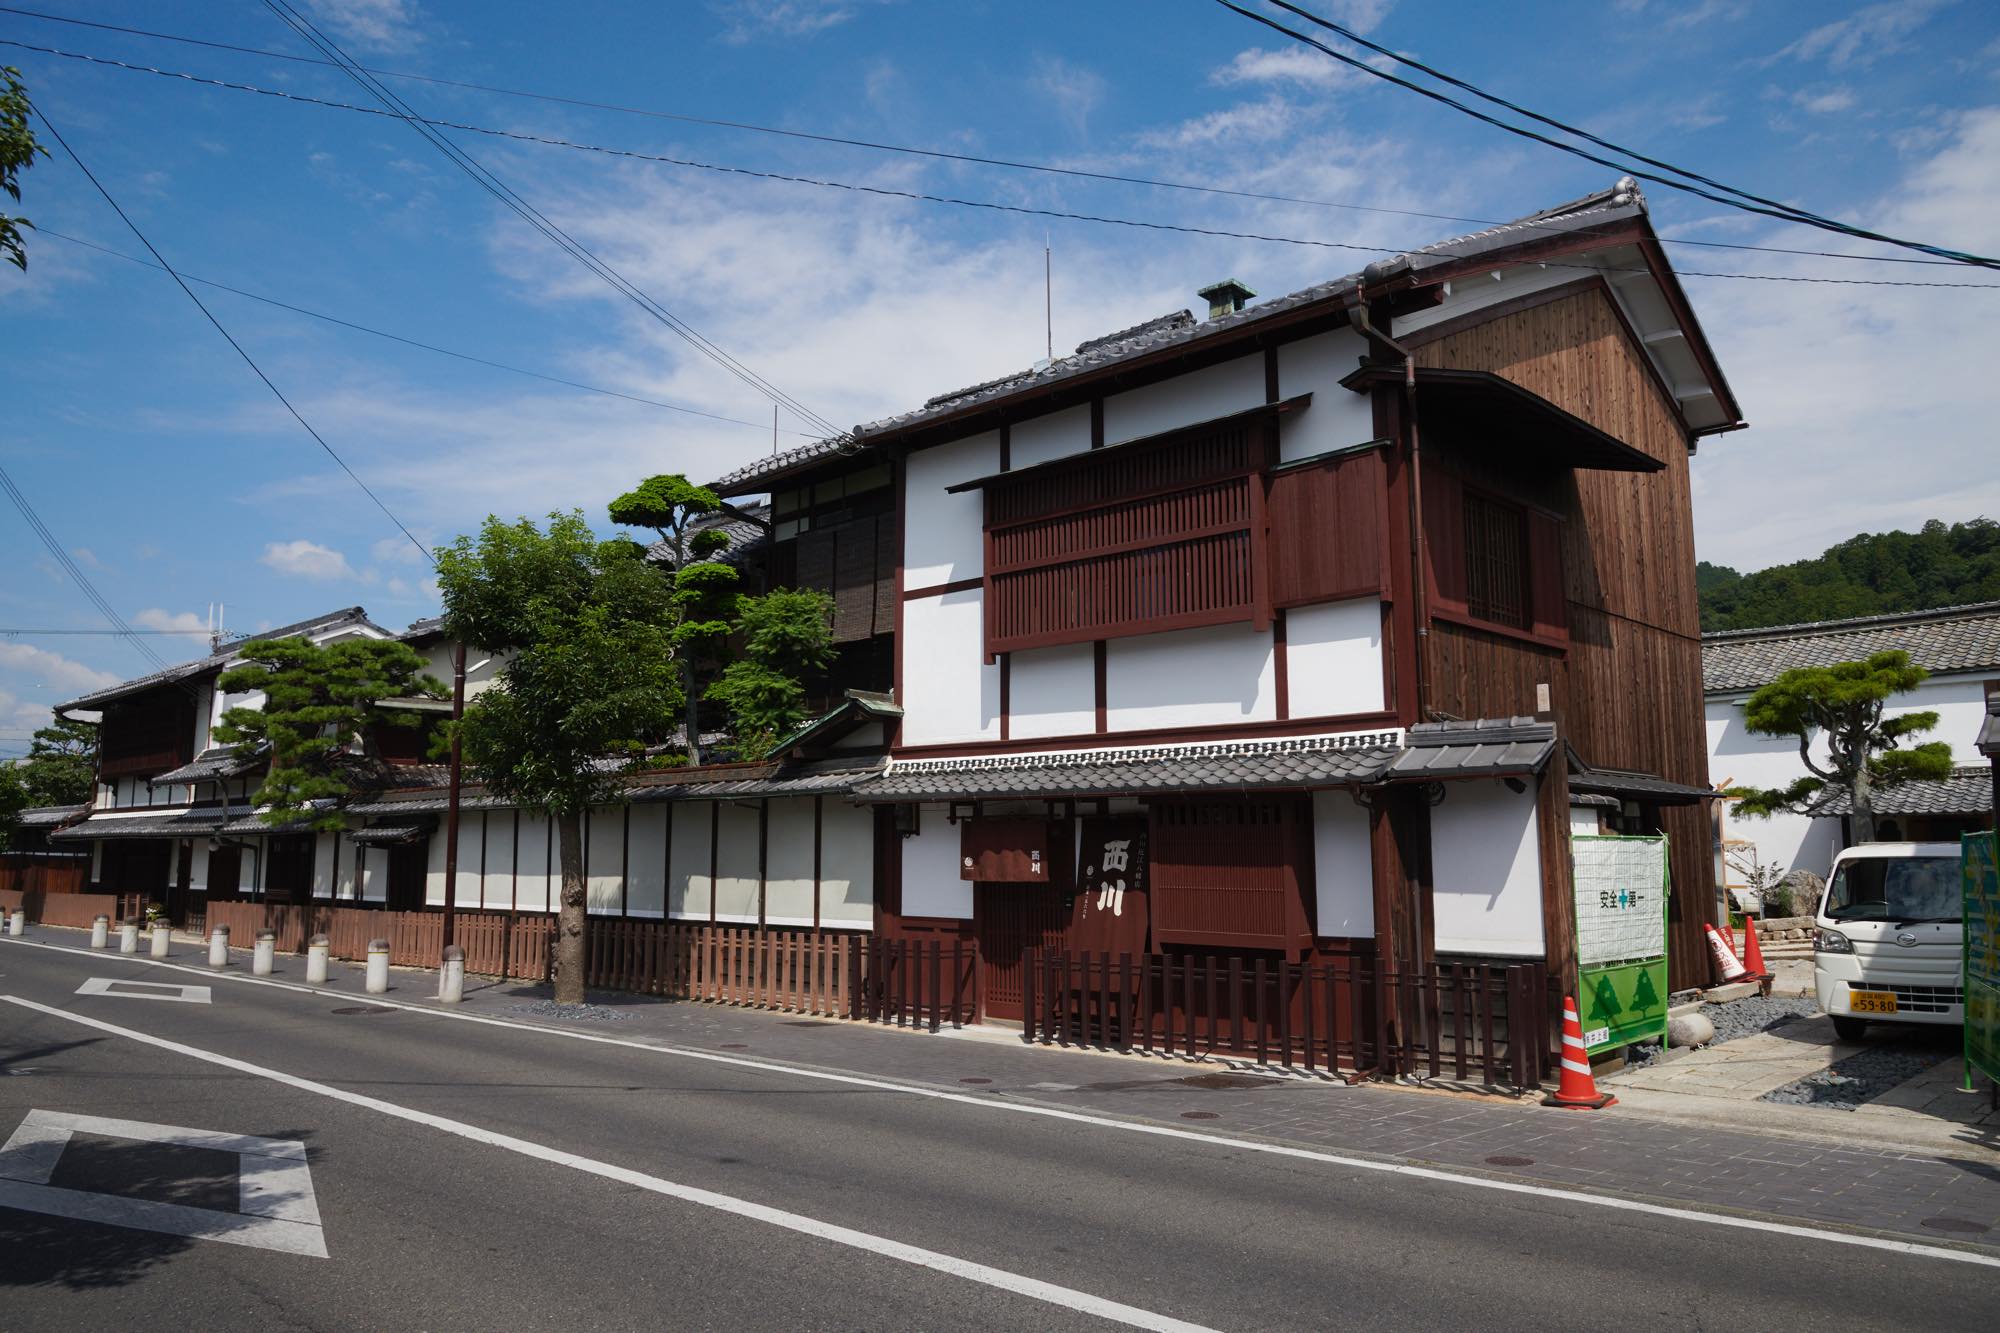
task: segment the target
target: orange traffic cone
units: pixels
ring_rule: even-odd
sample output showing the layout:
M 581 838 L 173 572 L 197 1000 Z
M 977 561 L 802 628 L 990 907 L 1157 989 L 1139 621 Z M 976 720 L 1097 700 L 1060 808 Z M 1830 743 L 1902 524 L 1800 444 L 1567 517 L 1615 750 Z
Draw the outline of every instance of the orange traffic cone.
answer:
M 1543 1099 L 1542 1105 L 1570 1109 L 1600 1109 L 1616 1103 L 1613 1095 L 1597 1093 L 1587 1054 L 1575 1000 L 1566 996 L 1565 1001 L 1558 1091 Z
M 1717 927 L 1711 924 L 1706 929 L 1715 963 L 1721 973 L 1720 984 L 1728 984 L 1746 979 L 1749 975 Z
M 1756 922 L 1746 918 L 1745 929 L 1745 941 L 1742 960 L 1749 979 L 1767 980 L 1770 974 L 1763 958 Z

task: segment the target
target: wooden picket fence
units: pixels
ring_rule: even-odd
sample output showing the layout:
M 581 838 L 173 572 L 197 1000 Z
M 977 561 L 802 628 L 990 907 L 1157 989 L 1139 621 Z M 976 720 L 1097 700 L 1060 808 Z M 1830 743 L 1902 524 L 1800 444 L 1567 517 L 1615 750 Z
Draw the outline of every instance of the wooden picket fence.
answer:
M 90 859 L 87 855 L 68 853 L 18 853 L 0 853 L 0 893 L 12 892 L 17 893 L 30 892 L 51 895 L 81 893 L 87 881 Z
M 1551 988 L 1545 964 L 1441 963 L 1426 969 L 1401 970 L 1359 958 L 1300 964 L 1262 958 L 1064 954 L 1031 950 L 1024 956 L 1024 1029 L 1028 1040 L 1195 1058 L 1219 1055 L 1355 1078 L 1415 1075 L 1531 1090 L 1552 1066 L 1549 1050 Z
M 976 957 L 964 942 L 885 940 L 866 934 L 593 917 L 586 932 L 586 985 L 591 988 L 805 1014 L 939 1029 L 977 1020 Z M 280 953 L 302 953 L 313 935 L 326 934 L 332 958 L 361 961 L 371 939 L 388 939 L 393 965 L 436 967 L 444 947 L 442 912 L 211 901 L 206 907 L 205 927 L 227 926 L 233 947 L 249 947 L 259 930 L 272 930 Z M 552 975 L 557 926 L 553 915 L 459 912 L 454 923 L 454 942 L 464 950 L 468 974 L 545 981 Z
M 97 915 L 109 916 L 114 924 L 139 917 L 145 909 L 146 897 L 141 894 L 112 894 L 69 892 L 46 892 L 36 889 L 0 888 L 0 914 L 10 914 L 17 909 L 25 911 L 28 921 L 38 924 L 89 929 Z

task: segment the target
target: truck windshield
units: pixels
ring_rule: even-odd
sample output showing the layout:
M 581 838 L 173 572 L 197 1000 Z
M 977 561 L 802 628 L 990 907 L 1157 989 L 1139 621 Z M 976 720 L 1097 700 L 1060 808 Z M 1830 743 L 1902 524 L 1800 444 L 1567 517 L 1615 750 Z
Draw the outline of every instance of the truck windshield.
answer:
M 1963 901 L 1959 862 L 1957 857 L 1894 857 L 1858 859 L 1843 862 L 1836 870 L 1827 894 L 1825 915 L 1833 920 L 1961 921 Z

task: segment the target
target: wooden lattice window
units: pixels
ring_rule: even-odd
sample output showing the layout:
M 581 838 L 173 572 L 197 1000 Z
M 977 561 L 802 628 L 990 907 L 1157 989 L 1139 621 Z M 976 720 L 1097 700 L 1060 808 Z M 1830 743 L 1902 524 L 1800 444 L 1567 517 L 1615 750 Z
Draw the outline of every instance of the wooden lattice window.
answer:
M 1250 417 L 1079 458 L 986 484 L 987 651 L 993 653 L 1239 621 L 1268 616 L 1269 594 L 1261 538 L 1264 497 L 1262 474 L 1274 445 L 1271 419 Z
M 1472 617 L 1518 628 L 1528 627 L 1530 612 L 1526 522 L 1523 510 L 1468 490 L 1463 498 L 1467 609 Z

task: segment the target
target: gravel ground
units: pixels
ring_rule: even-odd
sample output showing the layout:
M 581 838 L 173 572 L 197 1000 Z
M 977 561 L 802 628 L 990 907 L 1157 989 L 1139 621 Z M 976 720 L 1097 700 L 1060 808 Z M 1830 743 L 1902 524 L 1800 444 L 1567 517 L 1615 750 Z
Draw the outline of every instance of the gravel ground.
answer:
M 1762 1033 L 1802 1017 L 1810 1017 L 1821 1012 L 1811 996 L 1772 996 L 1768 997 L 1752 996 L 1726 1004 L 1704 1006 L 1701 1012 L 1714 1026 L 1716 1031 L 1715 1044 Z
M 626 1020 L 632 1016 L 628 1011 L 590 1003 L 560 1005 L 550 999 L 532 1003 L 510 1006 L 510 1011 L 533 1016 L 583 1022 L 609 1022 Z
M 1880 1038 L 1881 1043 L 1835 1061 L 1830 1067 L 1763 1095 L 1763 1101 L 1851 1111 L 1943 1061 L 1951 1053 L 1941 1043 L 1908 1038 Z

